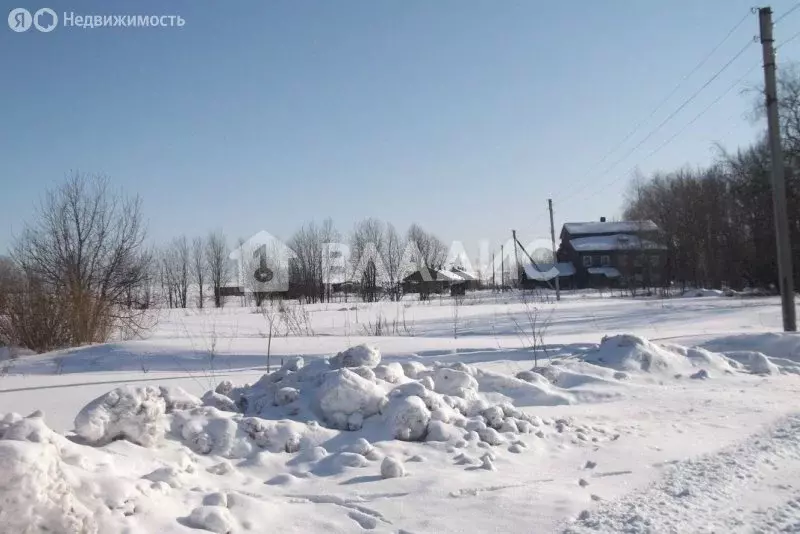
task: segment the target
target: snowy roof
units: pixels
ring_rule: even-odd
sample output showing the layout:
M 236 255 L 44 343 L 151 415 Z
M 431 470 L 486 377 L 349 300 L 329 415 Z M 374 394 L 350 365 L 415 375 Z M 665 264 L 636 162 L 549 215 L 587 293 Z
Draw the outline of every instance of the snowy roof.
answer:
M 591 274 L 604 275 L 608 278 L 616 278 L 621 276 L 621 274 L 616 268 L 610 267 L 590 267 L 587 271 Z
M 477 280 L 477 276 L 475 275 L 460 269 L 456 268 L 455 268 L 450 272 L 457 275 L 464 280 L 468 281 L 472 281 Z
M 530 280 L 543 281 L 554 279 L 557 273 L 552 271 L 553 267 L 553 263 L 539 263 L 535 266 L 530 263 L 525 263 L 524 268 L 526 277 Z M 555 265 L 559 277 L 572 276 L 575 272 L 574 265 L 570 262 L 560 262 Z
M 460 276 L 456 273 L 450 271 L 444 270 L 437 270 L 436 273 L 437 273 L 436 277 L 439 278 L 448 280 L 456 282 L 462 282 L 466 279 Z
M 564 229 L 571 235 L 604 234 L 617 233 L 658 231 L 658 227 L 655 223 L 649 220 L 642 220 L 642 221 L 592 222 L 584 222 L 564 223 Z
M 656 250 L 664 250 L 666 247 L 651 241 L 639 238 L 638 236 L 627 234 L 617 234 L 605 236 L 594 236 L 571 239 L 569 242 L 576 251 L 601 251 L 624 250 L 637 250 L 641 249 Z

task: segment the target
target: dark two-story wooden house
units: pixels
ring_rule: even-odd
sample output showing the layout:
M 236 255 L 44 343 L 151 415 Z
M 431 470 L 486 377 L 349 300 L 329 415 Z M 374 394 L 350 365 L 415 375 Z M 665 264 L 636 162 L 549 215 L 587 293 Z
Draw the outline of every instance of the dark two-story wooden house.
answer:
M 596 287 L 651 287 L 663 284 L 666 261 L 666 247 L 659 242 L 659 228 L 651 220 L 607 222 L 604 217 L 598 222 L 585 222 L 565 223 L 560 234 L 561 243 L 557 253 L 558 261 L 571 263 L 574 267 L 573 283 L 577 288 Z

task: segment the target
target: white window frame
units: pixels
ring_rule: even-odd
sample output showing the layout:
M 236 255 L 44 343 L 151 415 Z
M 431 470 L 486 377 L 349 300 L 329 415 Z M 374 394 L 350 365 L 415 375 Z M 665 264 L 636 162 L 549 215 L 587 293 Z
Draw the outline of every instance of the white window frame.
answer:
M 610 266 L 611 264 L 611 260 L 610 255 L 602 255 L 601 258 L 601 266 Z
M 590 255 L 584 255 L 582 260 L 583 262 L 583 266 L 586 267 L 591 267 L 593 264 L 593 257 Z

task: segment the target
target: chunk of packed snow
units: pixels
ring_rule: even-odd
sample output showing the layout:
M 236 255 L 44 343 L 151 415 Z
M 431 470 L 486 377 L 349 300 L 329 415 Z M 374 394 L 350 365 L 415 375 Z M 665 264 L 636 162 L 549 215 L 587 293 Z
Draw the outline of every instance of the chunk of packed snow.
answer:
M 92 401 L 80 411 L 74 421 L 76 433 L 87 442 L 94 445 L 103 445 L 113 440 L 122 438 L 144 446 L 152 446 L 164 436 L 164 416 L 166 412 L 166 404 L 159 389 L 152 387 L 139 387 L 125 386 L 116 389 Z
M 325 420 L 336 428 L 347 429 L 347 416 L 358 413 L 363 418 L 376 414 L 381 411 L 387 401 L 384 391 L 377 385 L 357 375 L 348 369 L 341 369 L 327 375 L 319 389 L 317 400 L 320 412 Z
M 453 442 L 463 438 L 465 431 L 451 424 L 435 420 L 431 420 L 427 426 L 426 441 Z
M 202 396 L 202 401 L 205 406 L 209 406 L 224 411 L 234 412 L 238 411 L 236 404 L 232 399 L 223 394 L 213 391 L 208 391 Z
M 431 415 L 423 400 L 416 396 L 410 396 L 399 399 L 393 400 L 391 407 L 390 418 L 390 423 L 393 437 L 405 441 L 416 441 L 422 439 L 425 435 Z
M 363 366 L 373 368 L 379 364 L 381 360 L 381 355 L 377 348 L 365 344 L 361 344 L 349 348 L 339 353 L 331 359 L 331 367 L 335 369 L 349 367 L 358 367 Z
M 296 401 L 299 397 L 299 392 L 296 388 L 290 387 L 284 387 L 277 390 L 275 394 L 275 404 L 279 406 L 283 406 Z
M 383 479 L 404 477 L 406 475 L 406 471 L 404 465 L 399 459 L 389 456 L 388 456 L 381 462 L 381 475 Z
M 402 366 L 396 362 L 392 362 L 387 364 L 382 364 L 375 367 L 374 372 L 376 377 L 390 383 L 396 383 L 405 378 Z
M 465 390 L 477 390 L 478 384 L 475 378 L 467 372 L 450 368 L 443 367 L 436 369 L 433 378 L 435 392 L 447 395 L 464 396 Z
M 201 399 L 189 393 L 179 386 L 160 386 L 159 389 L 166 405 L 166 412 L 169 413 L 180 410 L 186 410 L 198 407 L 202 404 Z
M 219 534 L 229 534 L 235 529 L 235 521 L 233 516 L 227 508 L 220 506 L 214 506 L 204 505 L 193 509 L 186 522 L 194 528 L 204 529 Z
M 403 362 L 402 365 L 403 371 L 405 376 L 409 378 L 415 379 L 419 378 L 419 375 L 427 370 L 426 366 L 420 362 L 415 361 Z

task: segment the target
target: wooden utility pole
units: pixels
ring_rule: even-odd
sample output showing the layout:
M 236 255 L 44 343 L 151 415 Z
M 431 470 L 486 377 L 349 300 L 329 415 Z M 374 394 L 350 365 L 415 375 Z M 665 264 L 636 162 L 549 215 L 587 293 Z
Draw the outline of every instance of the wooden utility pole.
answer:
M 548 199 L 548 205 L 550 220 L 550 227 L 552 251 L 553 264 L 553 268 L 558 269 L 558 261 L 556 255 L 555 235 L 554 230 L 554 225 L 553 208 L 552 199 Z M 560 302 L 560 272 L 555 277 L 556 300 Z
M 492 258 L 492 286 L 494 291 L 496 291 L 497 290 L 495 274 L 496 269 L 495 260 L 495 254 L 493 251 Z
M 519 288 L 521 281 L 521 266 L 519 262 L 517 248 L 517 244 L 516 231 L 512 229 L 512 237 L 514 245 L 514 249 L 515 265 L 517 272 L 517 285 Z
M 776 79 L 776 66 L 773 33 L 772 11 L 770 7 L 759 8 L 759 20 L 765 82 L 765 92 L 768 126 L 768 135 L 771 153 L 773 206 L 776 234 L 778 272 L 781 295 L 783 324 L 784 331 L 796 331 L 796 318 L 794 296 L 792 262 L 787 209 L 783 156 L 780 137 Z
M 501 244 L 501 291 L 505 291 L 504 278 L 504 245 Z

